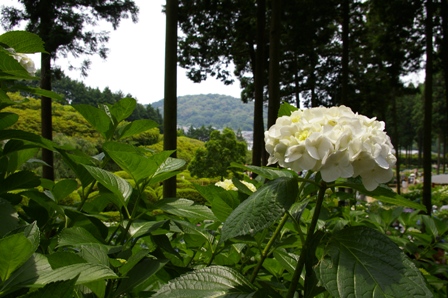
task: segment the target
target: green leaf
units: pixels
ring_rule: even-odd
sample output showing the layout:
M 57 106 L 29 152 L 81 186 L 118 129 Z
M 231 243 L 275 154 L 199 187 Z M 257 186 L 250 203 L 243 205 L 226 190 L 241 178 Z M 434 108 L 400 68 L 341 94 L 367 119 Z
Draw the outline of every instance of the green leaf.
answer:
M 32 255 L 34 252 L 34 246 L 32 242 L 22 233 L 18 233 L 6 237 L 0 240 L 0 278 L 3 282 L 7 280 L 15 270 L 25 263 Z
M 167 284 L 161 287 L 153 297 L 163 298 L 161 297 L 174 298 L 179 297 L 186 298 L 209 297 L 237 297 L 241 298 L 248 297 L 255 297 L 254 295 L 256 290 L 246 278 L 234 269 L 221 266 L 212 266 L 205 268 L 190 272 L 172 280 Z
M 109 110 L 111 114 L 115 119 L 118 123 L 124 120 L 130 116 L 136 107 L 137 103 L 135 99 L 127 97 L 128 98 L 125 98 L 121 99 L 112 105 Z
M 124 179 L 112 173 L 107 171 L 100 168 L 95 167 L 86 165 L 82 165 L 96 180 L 113 193 L 119 197 L 122 201 L 124 206 L 126 206 L 129 198 L 132 192 L 132 188 L 130 184 Z
M 70 298 L 74 297 L 74 290 L 77 279 L 77 277 L 67 280 L 50 283 L 41 288 L 26 295 L 20 297 L 25 298 Z
M 12 174 L 8 176 L 5 180 L 1 181 L 0 189 L 0 193 L 7 192 L 13 190 L 33 188 L 40 185 L 40 179 L 36 175 L 36 174 L 30 171 L 20 171 Z
M 274 223 L 289 209 L 296 199 L 298 192 L 298 181 L 294 178 L 282 177 L 268 183 L 240 204 L 228 217 L 224 223 L 222 230 L 222 234 L 221 241 L 225 241 L 234 237 L 249 234 L 254 234 L 261 230 L 269 227 Z
M 371 191 L 367 191 L 364 186 L 360 183 L 352 182 L 353 181 L 348 181 L 337 185 L 343 187 L 348 187 L 359 191 L 362 193 L 372 197 L 384 203 L 391 204 L 391 205 L 409 207 L 418 210 L 426 210 L 426 207 L 424 205 L 413 202 L 399 195 L 391 189 L 383 185 L 379 185 L 375 190 Z
M 10 31 L 0 35 L 0 43 L 3 43 L 14 49 L 18 53 L 29 53 L 46 52 L 44 48 L 44 43 L 42 39 L 37 35 L 33 33 L 26 31 Z
M 80 256 L 84 259 L 89 263 L 97 264 L 101 264 L 107 266 L 109 265 L 108 253 L 108 249 L 107 246 L 101 244 L 91 243 L 89 244 L 84 244 L 80 246 L 80 253 L 79 251 Z
M 30 75 L 26 69 L 15 59 L 5 50 L 0 46 L 0 79 L 4 78 L 5 79 L 33 79 L 34 77 Z
M 195 205 L 193 201 L 187 199 L 167 198 L 168 199 L 163 199 L 156 203 L 154 206 L 155 209 L 160 209 L 170 214 L 190 219 L 199 220 L 217 220 L 217 219 L 209 208 L 203 205 Z
M 92 125 L 104 138 L 108 139 L 113 129 L 113 124 L 108 115 L 104 111 L 87 104 L 78 104 L 72 106 Z
M 70 228 L 66 228 L 59 234 L 58 241 L 58 247 L 71 246 L 77 246 L 91 244 L 101 244 L 101 242 L 85 229 L 81 227 L 74 227 Z
M 287 177 L 291 178 L 293 177 L 297 177 L 297 174 L 292 171 L 283 169 L 277 169 L 270 167 L 261 167 L 249 165 L 243 165 L 236 163 L 231 163 L 231 167 L 244 169 L 243 170 L 245 171 L 252 172 L 260 176 L 270 180 L 273 180 L 280 177 Z
M 65 198 L 74 191 L 78 188 L 78 184 L 76 180 L 69 179 L 65 179 L 57 182 L 51 191 L 56 201 L 57 201 L 61 200 Z
M 2 237 L 13 230 L 19 227 L 19 216 L 15 208 L 7 201 L 2 198 L 0 198 L 0 237 Z
M 100 264 L 83 263 L 79 263 L 58 268 L 49 272 L 43 274 L 38 277 L 34 284 L 37 286 L 42 286 L 49 283 L 57 281 L 73 279 L 79 275 L 78 279 L 76 283 L 77 285 L 105 279 L 114 279 L 119 277 L 108 267 Z
M 0 130 L 4 130 L 5 128 L 9 127 L 15 123 L 16 123 L 19 118 L 18 114 L 6 112 L 2 112 L 1 114 L 0 112 Z
M 138 119 L 140 120 L 135 120 L 132 122 L 123 127 L 119 132 L 119 139 L 121 139 L 135 135 L 146 131 L 152 128 L 157 127 L 158 127 L 158 125 L 155 121 L 147 119 Z
M 299 258 L 299 256 L 289 253 L 284 249 L 279 248 L 273 251 L 275 252 L 273 253 L 274 257 L 282 266 L 285 269 L 290 273 L 293 274 L 297 265 Z
M 322 284 L 333 297 L 429 297 L 433 296 L 419 270 L 407 256 L 385 235 L 375 230 L 366 227 L 358 226 L 344 229 L 334 234 L 326 246 L 323 257 L 316 268 L 316 272 Z
M 286 102 L 281 104 L 278 113 L 278 117 L 286 116 L 290 116 L 292 112 L 299 110 L 294 106 Z
M 135 223 L 132 225 L 132 227 L 129 232 L 131 237 L 136 238 L 143 237 L 141 236 L 146 236 L 157 230 L 168 223 L 167 219 L 166 221 L 154 221 L 146 222 L 142 224 L 137 226 Z
M 35 134 L 29 132 L 18 130 L 0 130 L 0 140 L 6 140 L 11 139 L 28 141 L 35 144 L 39 145 L 39 146 L 50 150 L 54 150 L 53 143 L 50 141 Z
M 63 95 L 57 93 L 52 91 L 39 88 L 21 85 L 15 85 L 15 87 L 19 90 L 28 92 L 33 94 L 36 96 L 42 96 L 50 98 L 59 102 L 65 103 L 65 101 Z
M 121 280 L 121 282 L 117 290 L 114 294 L 117 296 L 130 291 L 149 278 L 159 271 L 169 260 L 158 260 L 146 258 L 134 266 L 132 268 L 126 275 L 127 278 Z
M 103 148 L 108 155 L 124 170 L 131 175 L 136 182 L 139 182 L 143 179 L 147 178 L 151 176 L 156 172 L 158 165 L 154 160 L 144 155 L 140 152 L 132 145 L 114 142 L 108 142 L 103 145 Z
M 238 193 L 235 191 L 228 191 L 220 187 L 213 185 L 202 186 L 198 185 L 194 185 L 198 191 L 211 205 L 212 211 L 218 219 L 223 223 L 236 207 L 237 208 L 241 201 L 238 198 Z

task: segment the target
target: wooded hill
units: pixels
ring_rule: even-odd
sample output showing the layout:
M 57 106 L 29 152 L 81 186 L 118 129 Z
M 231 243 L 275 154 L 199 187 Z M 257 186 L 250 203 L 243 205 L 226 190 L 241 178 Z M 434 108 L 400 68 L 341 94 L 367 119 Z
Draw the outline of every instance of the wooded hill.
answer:
M 202 94 L 198 95 L 188 95 L 178 97 L 178 103 L 177 121 L 179 126 L 188 126 L 198 127 L 210 125 L 218 129 L 228 127 L 237 130 L 239 129 L 249 131 L 253 130 L 253 102 L 243 103 L 240 99 L 230 96 L 214 94 Z M 151 104 L 154 109 L 159 109 L 163 116 L 163 99 Z

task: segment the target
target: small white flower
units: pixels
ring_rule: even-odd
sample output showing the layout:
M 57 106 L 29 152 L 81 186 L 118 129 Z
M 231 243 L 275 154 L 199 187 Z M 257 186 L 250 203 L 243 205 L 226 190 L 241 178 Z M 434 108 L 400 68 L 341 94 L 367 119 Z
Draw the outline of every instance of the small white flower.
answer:
M 237 188 L 230 179 L 225 179 L 224 181 L 220 181 L 215 183 L 215 185 L 223 188 L 227 190 L 237 191 L 238 190 Z M 240 182 L 246 186 L 247 188 L 253 192 L 257 191 L 256 190 L 256 187 L 251 183 L 244 181 L 240 180 Z

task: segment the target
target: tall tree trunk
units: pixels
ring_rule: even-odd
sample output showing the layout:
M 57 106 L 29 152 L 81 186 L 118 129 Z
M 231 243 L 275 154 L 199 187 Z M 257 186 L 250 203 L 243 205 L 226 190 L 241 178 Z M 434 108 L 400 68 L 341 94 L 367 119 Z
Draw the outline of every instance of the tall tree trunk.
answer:
M 252 164 L 258 166 L 262 166 L 262 159 L 264 148 L 264 134 L 263 111 L 263 104 L 264 98 L 263 94 L 264 88 L 264 65 L 265 67 L 264 58 L 265 44 L 266 4 L 266 0 L 257 0 L 257 33 L 256 40 L 257 44 L 255 61 L 254 74 L 255 101 L 254 106 L 254 120 L 253 137 L 252 160 Z
M 51 98 L 43 96 L 41 98 L 41 133 L 43 137 L 49 140 L 52 140 L 53 129 L 52 128 L 52 102 Z M 41 75 L 40 88 L 47 90 L 51 90 L 51 55 L 46 53 L 41 53 Z M 46 179 L 54 180 L 54 168 L 53 151 L 43 148 L 42 151 L 42 160 L 47 164 L 43 166 L 42 177 Z
M 280 51 L 281 18 L 281 0 L 272 1 L 272 7 L 271 22 L 270 31 L 269 64 L 269 94 L 268 117 L 268 128 L 275 124 L 278 115 L 278 111 L 280 106 L 280 85 L 279 81 L 280 71 L 279 67 Z
M 400 194 L 401 192 L 401 177 L 400 170 L 401 160 L 401 156 L 399 147 L 400 147 L 399 139 L 398 124 L 397 105 L 397 101 L 396 96 L 392 95 L 392 109 L 394 128 L 393 132 L 394 136 L 393 139 L 394 147 L 395 147 L 397 151 L 396 158 L 396 167 L 397 193 Z
M 441 134 L 439 133 L 437 137 L 437 166 L 436 170 L 437 175 L 440 174 L 441 158 Z
M 424 110 L 424 125 L 423 132 L 424 136 L 423 145 L 423 168 L 424 172 L 423 195 L 423 203 L 426 208 L 427 214 L 430 215 L 432 210 L 431 193 L 431 172 L 432 166 L 431 157 L 431 147 L 432 139 L 431 135 L 432 117 L 432 92 L 433 70 L 433 43 L 432 41 L 433 35 L 432 31 L 433 27 L 432 16 L 433 18 L 433 7 L 432 0 L 426 0 L 426 15 L 425 33 L 426 41 L 426 66 L 425 71 Z
M 177 28 L 177 20 L 178 0 L 166 0 L 166 25 L 165 70 L 164 101 L 164 150 L 177 150 Z M 176 175 L 163 183 L 163 198 L 176 197 Z M 176 157 L 176 153 L 174 152 L 171 157 Z
M 444 76 L 445 97 L 447 116 L 446 114 L 446 119 L 447 123 L 446 126 L 448 129 L 448 0 L 441 0 L 441 8 L 442 30 L 442 68 Z M 443 173 L 445 173 L 445 163 L 446 141 L 446 135 L 444 134 L 444 144 L 443 167 Z
M 350 5 L 349 0 L 343 0 L 342 5 L 342 15 L 343 13 L 342 20 L 342 57 L 341 61 L 342 67 L 342 73 L 341 100 L 340 105 L 348 105 L 348 88 L 349 66 L 349 17 Z

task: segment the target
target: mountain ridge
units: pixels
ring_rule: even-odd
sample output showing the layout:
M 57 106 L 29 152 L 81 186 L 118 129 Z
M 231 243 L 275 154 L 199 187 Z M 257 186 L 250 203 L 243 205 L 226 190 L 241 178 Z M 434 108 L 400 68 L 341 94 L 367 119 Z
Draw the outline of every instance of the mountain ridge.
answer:
M 196 95 L 187 95 L 178 97 L 177 108 L 177 120 L 178 126 L 189 127 L 192 125 L 193 127 L 210 126 L 219 129 L 226 127 L 232 128 L 234 130 L 251 131 L 253 127 L 254 102 L 242 103 L 241 99 L 226 95 L 214 94 L 198 94 Z M 159 109 L 163 116 L 163 105 L 164 99 L 151 103 L 152 108 Z

